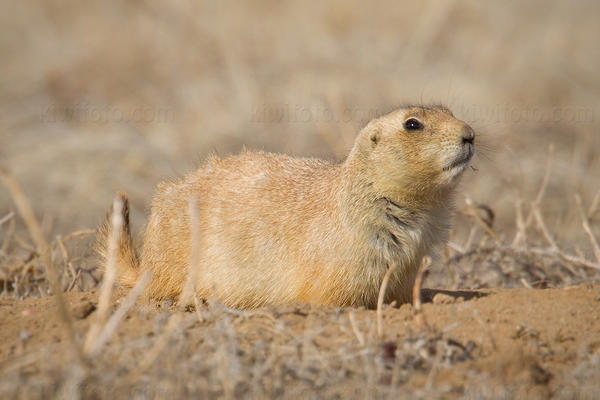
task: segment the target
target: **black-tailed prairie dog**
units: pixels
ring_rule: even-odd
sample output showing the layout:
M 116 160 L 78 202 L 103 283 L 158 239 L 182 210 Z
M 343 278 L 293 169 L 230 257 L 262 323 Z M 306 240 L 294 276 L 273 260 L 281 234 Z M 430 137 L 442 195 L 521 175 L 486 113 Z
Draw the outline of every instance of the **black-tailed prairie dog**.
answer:
M 150 270 L 151 279 L 145 293 L 152 299 L 180 298 L 188 276 L 198 298 L 215 296 L 227 306 L 245 308 L 301 302 L 338 306 L 376 306 L 381 281 L 390 265 L 396 266 L 388 284 L 385 301 L 410 302 L 413 283 L 422 257 L 446 239 L 455 188 L 474 155 L 474 133 L 470 126 L 454 117 L 447 108 L 439 106 L 408 106 L 373 120 L 360 132 L 347 158 L 340 163 L 261 152 L 244 151 L 240 154 L 226 158 L 209 157 L 202 167 L 179 180 L 159 184 L 154 198 L 140 256 L 133 247 L 129 231 L 127 201 L 122 213 L 125 217 L 116 261 L 120 283 L 131 287 L 143 271 Z M 106 262 L 110 224 L 105 224 L 100 236 L 100 252 Z M 197 217 L 190 218 L 190 210 L 197 210 Z

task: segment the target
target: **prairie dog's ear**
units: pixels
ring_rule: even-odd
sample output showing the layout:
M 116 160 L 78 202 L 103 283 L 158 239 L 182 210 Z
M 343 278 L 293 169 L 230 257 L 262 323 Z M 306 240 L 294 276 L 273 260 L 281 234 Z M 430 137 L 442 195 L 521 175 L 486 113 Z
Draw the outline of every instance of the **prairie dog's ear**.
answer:
M 369 137 L 371 142 L 373 146 L 377 145 L 380 139 L 380 136 L 381 134 L 379 129 L 373 129 L 370 134 Z

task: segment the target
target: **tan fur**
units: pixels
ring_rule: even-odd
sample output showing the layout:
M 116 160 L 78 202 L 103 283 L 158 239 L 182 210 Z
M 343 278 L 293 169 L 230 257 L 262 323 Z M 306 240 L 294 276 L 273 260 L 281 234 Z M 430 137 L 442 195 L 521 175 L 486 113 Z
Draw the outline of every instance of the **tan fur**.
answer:
M 413 282 L 421 258 L 446 239 L 454 189 L 463 171 L 468 167 L 474 145 L 463 143 L 462 136 L 473 136 L 473 130 L 444 107 L 411 106 L 393 112 L 370 122 L 360 133 L 347 159 L 339 164 L 313 159 L 301 159 L 283 155 L 245 151 L 238 155 L 223 159 L 211 156 L 201 168 L 177 181 L 161 183 L 155 195 L 139 262 L 135 256 L 126 222 L 118 262 L 125 285 L 131 286 L 141 270 L 150 270 L 154 274 L 146 294 L 151 299 L 179 298 L 188 274 L 192 245 L 198 255 L 198 265 L 194 265 L 195 288 L 199 297 L 215 295 L 225 304 L 232 307 L 245 308 L 301 302 L 340 306 L 355 305 L 375 307 L 380 284 L 389 265 L 399 266 L 389 282 L 386 301 L 410 302 Z M 199 240 L 191 244 L 189 198 L 198 203 Z M 407 131 L 403 124 L 411 116 L 424 123 L 424 131 Z M 452 162 L 463 157 L 465 162 L 451 168 Z M 100 240 L 106 240 L 108 232 L 105 228 Z
M 122 213 L 123 221 L 118 244 L 117 254 L 115 254 L 117 267 L 119 272 L 118 279 L 119 283 L 124 286 L 131 287 L 134 285 L 138 277 L 139 261 L 138 256 L 134 248 L 130 230 L 129 215 L 129 203 L 128 199 L 124 193 L 119 193 L 118 196 L 121 200 L 122 204 Z M 109 256 L 108 251 L 108 243 L 112 227 L 111 218 L 113 211 L 112 206 L 99 230 L 96 246 L 96 250 L 100 257 L 102 269 L 104 270 Z

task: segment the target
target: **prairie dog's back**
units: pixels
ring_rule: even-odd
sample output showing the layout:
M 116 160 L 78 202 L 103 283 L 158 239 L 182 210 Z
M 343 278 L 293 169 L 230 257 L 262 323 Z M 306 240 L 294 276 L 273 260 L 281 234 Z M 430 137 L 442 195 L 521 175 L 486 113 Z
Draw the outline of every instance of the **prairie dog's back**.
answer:
M 199 213 L 200 235 L 197 252 L 201 255 L 195 274 L 203 283 L 197 287 L 199 296 L 210 296 L 212 290 L 224 303 L 242 307 L 250 307 L 270 303 L 275 299 L 293 301 L 294 285 L 299 291 L 303 285 L 303 265 L 313 257 L 306 248 L 306 241 L 299 239 L 309 236 L 323 243 L 323 232 L 315 227 L 331 225 L 338 217 L 330 211 L 336 199 L 335 182 L 339 167 L 320 160 L 298 159 L 276 154 L 245 152 L 226 159 L 210 158 L 203 167 L 187 176 L 181 181 L 161 185 L 155 197 L 141 260 L 141 269 L 153 268 L 155 276 L 148 291 L 151 297 L 176 297 L 185 278 L 191 254 L 188 198 L 196 198 Z M 241 286 L 247 294 L 244 301 L 236 300 Z

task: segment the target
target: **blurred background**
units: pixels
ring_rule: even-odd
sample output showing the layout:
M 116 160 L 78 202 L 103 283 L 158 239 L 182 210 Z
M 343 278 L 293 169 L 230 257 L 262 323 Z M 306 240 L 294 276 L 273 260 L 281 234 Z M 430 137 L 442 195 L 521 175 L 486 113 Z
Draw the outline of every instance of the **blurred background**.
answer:
M 587 247 L 574 199 L 578 192 L 587 208 L 600 188 L 600 73 L 600 3 L 596 1 L 444 1 L 398 2 L 331 1 L 319 2 L 262 0 L 250 2 L 224 1 L 108 1 L 34 0 L 3 2 L 0 25 L 0 164 L 10 169 L 23 186 L 49 236 L 97 226 L 117 189 L 126 191 L 132 199 L 132 217 L 138 231 L 142 228 L 156 183 L 196 168 L 210 151 L 223 156 L 239 151 L 242 147 L 340 160 L 347 154 L 359 129 L 370 119 L 404 103 L 443 103 L 475 128 L 480 146 L 474 170 L 467 172 L 456 204 L 460 210 L 467 195 L 496 212 L 495 230 L 507 238 L 515 233 L 515 200 L 533 201 L 543 178 L 550 144 L 554 144 L 555 154 L 546 195 L 541 205 L 548 227 L 565 246 Z M 0 192 L 0 217 L 15 208 L 4 188 Z M 589 216 L 597 228 L 600 217 Z

